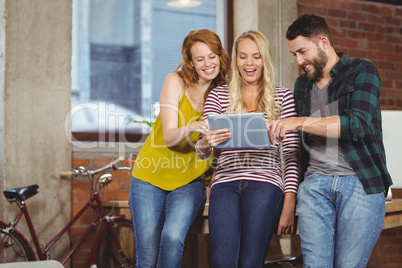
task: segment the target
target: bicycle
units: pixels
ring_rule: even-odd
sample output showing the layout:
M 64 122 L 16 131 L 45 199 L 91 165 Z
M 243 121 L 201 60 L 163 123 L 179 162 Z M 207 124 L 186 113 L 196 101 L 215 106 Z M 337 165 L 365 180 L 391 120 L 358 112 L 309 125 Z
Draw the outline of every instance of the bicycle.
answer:
M 0 220 L 0 263 L 27 261 L 35 261 L 37 253 L 39 260 L 46 260 L 50 259 L 49 250 L 58 240 L 84 213 L 95 201 L 97 208 L 97 213 L 93 217 L 90 224 L 79 238 L 64 256 L 60 262 L 64 265 L 78 247 L 91 232 L 96 229 L 96 233 L 92 242 L 90 262 L 92 268 L 134 267 L 135 262 L 134 253 L 134 234 L 133 225 L 131 221 L 124 218 L 124 215 L 106 215 L 99 194 L 100 190 L 112 182 L 112 175 L 104 172 L 112 170 L 130 170 L 130 167 L 117 167 L 117 164 L 125 158 L 120 158 L 101 168 L 94 170 L 87 170 L 83 167 L 76 168 L 69 172 L 61 172 L 60 176 L 87 176 L 90 182 L 91 188 L 91 192 L 89 200 L 83 208 L 66 224 L 64 228 L 43 247 L 40 244 L 28 211 L 25 201 L 38 193 L 40 187 L 36 184 L 18 188 L 12 188 L 4 191 L 4 196 L 10 204 L 15 204 L 19 207 L 19 211 L 12 222 L 7 223 Z M 17 228 L 17 226 L 23 216 L 24 216 L 36 250 L 34 251 L 27 239 Z M 98 180 L 94 180 L 94 175 L 102 173 Z

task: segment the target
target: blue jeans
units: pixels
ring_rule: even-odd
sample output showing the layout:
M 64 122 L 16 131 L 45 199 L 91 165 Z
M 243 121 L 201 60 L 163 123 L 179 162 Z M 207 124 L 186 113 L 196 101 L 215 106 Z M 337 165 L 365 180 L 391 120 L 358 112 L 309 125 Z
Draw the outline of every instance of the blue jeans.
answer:
M 303 268 L 314 267 L 320 268 L 331 267 L 346 267 L 350 268 L 357 267 L 366 267 L 372 251 L 381 232 L 385 214 L 385 198 L 383 193 L 367 195 L 357 176 L 329 176 L 314 174 L 306 177 L 305 181 L 300 184 L 298 194 L 297 212 L 299 217 L 299 229 L 303 259 Z
M 223 268 L 252 267 L 263 267 L 268 247 L 274 230 L 282 210 L 284 194 L 279 188 L 269 183 L 242 180 L 240 181 L 227 182 L 215 184 L 211 189 L 209 207 L 209 224 L 212 264 L 213 267 Z
M 136 262 L 136 267 L 140 268 L 147 267 L 171 267 L 180 268 L 181 266 L 184 244 L 187 233 L 191 225 L 204 205 L 206 196 L 204 182 L 199 178 L 184 186 L 178 188 L 173 191 L 166 191 L 152 185 L 139 179 L 133 178 L 132 180 L 129 201 L 129 205 L 134 225 Z

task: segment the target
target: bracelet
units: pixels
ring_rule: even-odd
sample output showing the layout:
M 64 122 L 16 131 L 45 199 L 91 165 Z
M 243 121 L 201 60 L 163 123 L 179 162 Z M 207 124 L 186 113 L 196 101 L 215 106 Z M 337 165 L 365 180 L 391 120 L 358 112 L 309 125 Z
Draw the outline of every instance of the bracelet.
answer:
M 199 144 L 197 143 L 195 147 L 196 153 L 201 159 L 205 159 L 210 157 L 212 154 L 212 148 L 209 153 L 205 153 L 200 150 L 199 148 Z

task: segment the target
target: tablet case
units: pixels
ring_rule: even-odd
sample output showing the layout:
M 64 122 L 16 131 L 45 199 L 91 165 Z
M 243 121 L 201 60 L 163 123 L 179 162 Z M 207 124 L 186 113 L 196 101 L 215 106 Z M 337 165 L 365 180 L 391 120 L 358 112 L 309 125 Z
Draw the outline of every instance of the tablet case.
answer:
M 231 134 L 231 138 L 228 140 L 215 146 L 216 149 L 236 149 L 259 148 L 269 148 L 270 145 L 268 135 L 264 113 L 248 113 L 246 114 L 212 114 L 207 116 L 210 130 L 223 129 L 228 129 Z

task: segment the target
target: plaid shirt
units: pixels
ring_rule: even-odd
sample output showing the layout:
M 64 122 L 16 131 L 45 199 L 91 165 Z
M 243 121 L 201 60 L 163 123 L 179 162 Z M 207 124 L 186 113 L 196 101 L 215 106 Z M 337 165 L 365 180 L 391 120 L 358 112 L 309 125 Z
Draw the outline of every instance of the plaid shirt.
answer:
M 337 55 L 341 58 L 335 65 L 330 72 L 332 81 L 328 88 L 329 100 L 329 111 L 332 116 L 339 115 L 341 127 L 341 136 L 339 140 L 339 146 L 343 151 L 347 160 L 355 171 L 361 182 L 367 194 L 371 194 L 383 192 L 386 193 L 392 181 L 387 169 L 382 135 L 381 114 L 380 103 L 379 99 L 381 90 L 381 82 L 377 68 L 371 61 L 364 59 L 350 59 L 342 52 Z M 314 81 L 309 80 L 304 73 L 295 82 L 294 94 L 298 116 L 310 116 L 311 101 L 310 94 Z M 309 142 L 309 134 L 300 131 L 302 144 L 301 163 L 301 171 L 303 175 L 306 170 L 309 160 L 309 155 L 307 150 Z

